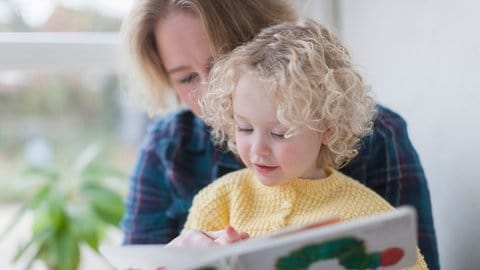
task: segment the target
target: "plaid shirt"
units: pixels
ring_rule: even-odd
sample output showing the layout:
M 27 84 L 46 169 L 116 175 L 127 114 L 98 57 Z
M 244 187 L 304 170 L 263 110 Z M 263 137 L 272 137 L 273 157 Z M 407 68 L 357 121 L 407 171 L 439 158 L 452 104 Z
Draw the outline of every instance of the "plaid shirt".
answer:
M 121 225 L 125 235 L 124 244 L 166 243 L 176 237 L 183 227 L 194 195 L 201 189 L 224 174 L 244 167 L 231 153 L 222 151 L 215 147 L 210 140 L 208 128 L 201 120 L 188 110 L 182 110 L 153 123 L 145 140 L 131 178 L 130 190 L 126 203 L 126 212 Z M 406 122 L 397 114 L 381 106 L 377 106 L 378 112 L 373 134 L 363 139 L 360 154 L 345 167 L 340 170 L 372 189 L 394 206 L 410 205 L 416 208 L 418 217 L 418 235 L 419 247 L 430 269 L 439 269 L 435 231 L 432 216 L 429 191 L 423 170 L 416 152 L 407 135 Z

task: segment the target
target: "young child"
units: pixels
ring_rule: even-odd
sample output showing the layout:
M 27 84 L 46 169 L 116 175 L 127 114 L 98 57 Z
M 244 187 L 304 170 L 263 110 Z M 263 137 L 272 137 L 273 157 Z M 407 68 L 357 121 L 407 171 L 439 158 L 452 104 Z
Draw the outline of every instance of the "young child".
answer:
M 201 100 L 202 115 L 219 145 L 226 145 L 241 158 L 247 168 L 224 176 L 210 184 L 195 197 L 182 234 L 172 241 L 171 245 L 193 244 L 221 244 L 230 243 L 250 237 L 255 237 L 293 225 L 310 223 L 326 217 L 337 216 L 345 221 L 394 209 L 386 201 L 371 190 L 337 170 L 357 154 L 360 139 L 371 131 L 375 113 L 375 104 L 370 91 L 352 65 L 348 52 L 330 31 L 311 20 L 301 20 L 296 23 L 285 23 L 265 29 L 252 41 L 238 48 L 218 61 L 212 69 L 209 88 Z M 425 270 L 426 264 L 419 253 L 417 267 Z

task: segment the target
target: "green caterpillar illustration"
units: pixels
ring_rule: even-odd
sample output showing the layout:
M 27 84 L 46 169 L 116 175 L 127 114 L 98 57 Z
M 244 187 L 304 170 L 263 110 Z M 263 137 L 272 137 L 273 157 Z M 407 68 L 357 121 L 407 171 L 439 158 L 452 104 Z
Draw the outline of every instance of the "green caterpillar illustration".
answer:
M 306 270 L 313 264 L 320 261 L 337 258 L 340 265 L 347 269 L 375 269 L 381 266 L 389 266 L 394 265 L 400 261 L 404 254 L 403 249 L 396 247 L 391 247 L 379 252 L 366 253 L 366 247 L 364 241 L 358 239 L 353 237 L 346 237 L 312 244 L 311 244 L 295 250 L 286 255 L 279 258 L 276 263 L 275 270 Z M 194 270 L 215 270 L 216 268 L 212 266 L 205 266 Z
M 397 247 L 388 248 L 380 252 L 366 253 L 364 242 L 353 237 L 346 237 L 315 244 L 308 245 L 291 252 L 287 255 L 281 257 L 276 261 L 275 270 L 293 270 L 308 269 L 309 266 L 319 261 L 337 258 L 340 265 L 348 269 L 374 269 L 380 266 L 388 266 L 396 264 L 402 258 L 404 254 L 403 250 Z
M 212 266 L 202 266 L 204 267 L 196 268 L 194 269 L 196 270 L 216 270 L 216 268 Z

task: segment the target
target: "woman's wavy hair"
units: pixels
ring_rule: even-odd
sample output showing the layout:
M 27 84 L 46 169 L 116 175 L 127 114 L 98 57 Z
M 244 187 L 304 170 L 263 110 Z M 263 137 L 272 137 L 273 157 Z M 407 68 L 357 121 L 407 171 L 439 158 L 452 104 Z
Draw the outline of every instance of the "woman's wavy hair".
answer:
M 169 78 L 156 47 L 154 30 L 157 23 L 175 12 L 186 12 L 198 16 L 206 31 L 214 59 L 232 50 L 236 47 L 253 39 L 262 29 L 275 24 L 287 21 L 294 21 L 298 18 L 290 1 L 282 0 L 136 0 L 130 12 L 123 21 L 121 30 L 122 36 L 122 54 L 129 85 L 134 98 L 147 109 L 148 113 L 152 116 L 157 114 L 168 107 L 172 107 L 170 96 L 175 93 L 171 88 Z
M 334 34 L 325 27 L 309 19 L 301 19 L 296 22 L 279 24 L 265 29 L 252 41 L 234 50 L 220 59 L 214 66 L 211 72 L 209 88 L 201 99 L 202 116 L 207 124 L 211 126 L 213 138 L 218 145 L 228 145 L 233 152 L 237 153 L 234 140 L 235 124 L 233 117 L 233 104 L 232 97 L 240 76 L 254 76 L 264 84 L 277 105 L 277 117 L 280 123 L 290 127 L 285 137 L 294 135 L 296 130 L 304 127 L 323 133 L 327 138 L 328 143 L 322 148 L 318 159 L 319 165 L 340 168 L 357 155 L 360 139 L 371 131 L 376 111 L 373 95 L 357 71 L 353 68 L 350 55 Z

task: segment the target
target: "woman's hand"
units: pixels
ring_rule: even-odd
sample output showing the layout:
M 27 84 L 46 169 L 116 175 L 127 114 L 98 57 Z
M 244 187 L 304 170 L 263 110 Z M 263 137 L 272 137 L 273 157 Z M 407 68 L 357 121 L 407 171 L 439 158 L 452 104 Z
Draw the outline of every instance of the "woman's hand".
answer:
M 237 232 L 232 226 L 228 226 L 226 229 L 217 231 L 211 231 L 205 232 L 198 230 L 188 230 L 183 232 L 173 240 L 166 245 L 168 246 L 203 246 L 224 245 L 231 244 L 249 238 L 248 233 L 244 232 Z

